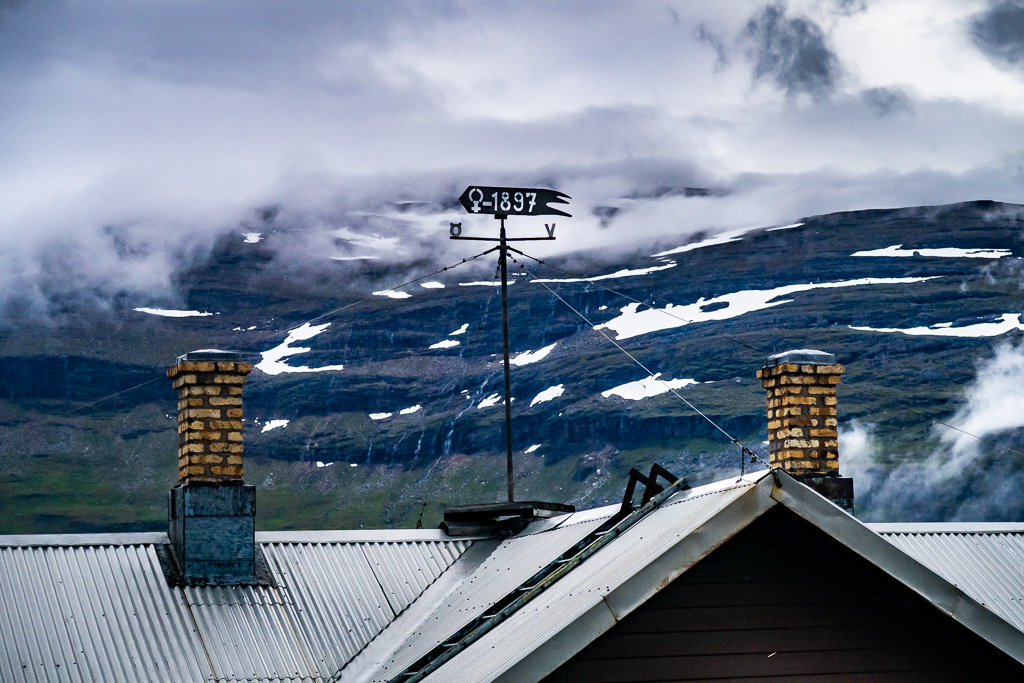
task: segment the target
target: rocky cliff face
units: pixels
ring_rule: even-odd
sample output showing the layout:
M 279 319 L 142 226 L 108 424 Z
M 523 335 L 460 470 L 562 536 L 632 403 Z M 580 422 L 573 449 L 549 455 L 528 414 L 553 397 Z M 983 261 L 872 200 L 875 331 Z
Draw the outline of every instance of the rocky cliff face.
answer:
M 33 322 L 3 330 L 0 387 L 0 533 L 162 525 L 164 492 L 175 479 L 175 395 L 162 374 L 178 354 L 201 348 L 235 348 L 257 365 L 246 386 L 246 480 L 260 485 L 263 527 L 406 524 L 425 514 L 428 525 L 442 504 L 498 498 L 503 490 L 500 311 L 491 263 L 444 272 L 389 295 L 387 291 L 442 264 L 422 260 L 410 266 L 325 261 L 300 269 L 275 253 L 273 236 L 251 245 L 234 234 L 225 236 L 210 261 L 180 274 L 181 299 L 175 308 L 213 315 L 175 318 L 136 310 L 151 302 L 76 317 L 75 328 Z M 683 237 L 619 257 L 581 253 L 534 265 L 510 287 L 514 442 L 522 494 L 588 505 L 619 497 L 627 468 L 659 461 L 696 482 L 739 470 L 738 451 L 710 421 L 761 453 L 766 425 L 763 391 L 753 374 L 773 352 L 802 347 L 830 350 L 848 368 L 839 392 L 840 427 L 859 419 L 885 447 L 868 465 L 875 474 L 933 451 L 938 439 L 929 419 L 949 419 L 963 403 L 964 390 L 999 343 L 1020 339 L 1022 227 L 1014 207 L 978 202 L 945 207 L 859 212 L 807 218 L 795 227 L 750 230 L 729 241 Z M 603 331 L 708 416 L 708 421 L 621 353 Z M 547 289 L 601 328 L 598 332 Z M 870 518 L 870 494 L 857 507 Z M 1014 442 L 1013 430 L 992 437 Z

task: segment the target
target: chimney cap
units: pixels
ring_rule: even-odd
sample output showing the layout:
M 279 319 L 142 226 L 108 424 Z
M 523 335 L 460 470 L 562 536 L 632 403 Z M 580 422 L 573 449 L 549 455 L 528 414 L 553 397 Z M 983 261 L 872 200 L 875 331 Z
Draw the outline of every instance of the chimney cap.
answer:
M 241 352 L 228 350 L 206 349 L 192 351 L 177 357 L 176 364 L 188 361 L 224 361 L 241 362 L 243 359 Z
M 829 365 L 835 364 L 836 359 L 834 354 L 812 349 L 797 349 L 783 352 L 769 356 L 766 360 L 766 367 L 771 367 L 786 363 Z

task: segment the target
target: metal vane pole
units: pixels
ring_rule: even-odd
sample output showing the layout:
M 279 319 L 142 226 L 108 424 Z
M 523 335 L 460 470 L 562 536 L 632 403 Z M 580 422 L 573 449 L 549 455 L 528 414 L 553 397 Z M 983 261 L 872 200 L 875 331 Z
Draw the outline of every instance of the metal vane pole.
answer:
M 509 343 L 509 332 L 507 278 L 507 263 L 508 255 L 505 226 L 505 216 L 497 216 L 501 219 L 500 238 L 500 254 L 501 292 L 503 331 L 504 391 L 505 413 L 505 435 L 507 462 L 506 466 L 507 476 L 508 502 L 514 502 L 514 489 L 512 443 L 511 410 L 510 360 Z
M 567 204 L 568 195 L 550 189 L 469 186 L 458 199 L 469 214 L 492 215 L 501 221 L 498 250 L 501 279 L 501 297 L 502 307 L 505 431 L 507 488 L 508 502 L 514 502 L 514 477 L 511 418 L 511 391 L 507 264 L 510 241 L 535 240 L 554 240 L 555 223 L 545 225 L 548 237 L 530 237 L 506 238 L 505 220 L 509 215 L 536 216 L 547 215 L 572 217 L 551 204 Z M 493 241 L 494 238 L 463 236 L 461 223 L 450 223 L 450 240 L 466 240 Z

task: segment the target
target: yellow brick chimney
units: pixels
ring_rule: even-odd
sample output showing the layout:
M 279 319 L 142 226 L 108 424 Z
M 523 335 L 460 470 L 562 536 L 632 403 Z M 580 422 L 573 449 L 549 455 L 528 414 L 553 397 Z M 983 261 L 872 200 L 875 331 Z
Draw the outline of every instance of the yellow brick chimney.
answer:
M 178 393 L 178 426 L 179 440 L 178 457 L 179 479 L 181 483 L 222 483 L 243 480 L 242 392 L 246 377 L 253 367 L 250 363 L 241 361 L 241 356 L 236 352 L 209 350 L 199 350 L 180 356 L 167 373 Z
M 763 368 L 756 373 L 767 393 L 769 464 L 785 471 L 849 511 L 853 510 L 853 479 L 840 477 L 836 390 L 845 367 L 837 363 L 834 354 L 816 350 L 797 349 L 770 356 Z

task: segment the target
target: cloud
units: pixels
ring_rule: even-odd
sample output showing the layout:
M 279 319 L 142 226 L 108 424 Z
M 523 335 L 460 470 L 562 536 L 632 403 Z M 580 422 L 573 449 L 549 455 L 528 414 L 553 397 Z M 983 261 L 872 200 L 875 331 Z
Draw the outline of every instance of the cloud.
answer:
M 843 14 L 850 15 L 867 11 L 868 5 L 867 0 L 835 0 L 836 9 Z
M 1024 427 L 1024 346 L 1000 345 L 996 350 L 994 357 L 980 367 L 974 381 L 966 392 L 966 404 L 957 411 L 950 423 L 964 431 L 945 431 L 941 437 L 956 456 L 970 456 L 977 448 L 977 439 L 973 436 L 988 437 Z
M 721 69 L 728 65 L 730 61 L 729 55 L 724 40 L 711 29 L 708 25 L 702 23 L 697 26 L 697 36 L 699 41 L 709 46 L 714 52 L 716 56 L 715 69 Z
M 970 35 L 975 45 L 992 59 L 1013 66 L 1020 66 L 1024 61 L 1024 4 L 1018 0 L 1004 0 L 1000 2 L 990 2 L 989 8 L 973 17 L 969 25 Z
M 1024 455 L 1011 452 L 1024 450 L 1021 430 L 1024 426 L 1024 346 L 1004 344 L 997 347 L 992 357 L 980 363 L 974 380 L 965 392 L 963 404 L 947 422 L 955 429 L 939 425 L 932 429 L 938 441 L 918 458 L 893 465 L 875 438 L 873 425 L 855 421 L 841 430 L 840 443 L 841 465 L 844 475 L 854 476 L 859 515 L 871 521 L 945 521 L 1018 520 L 1024 512 L 1024 471 L 1021 466 Z
M 881 117 L 895 112 L 907 112 L 913 109 L 910 97 L 904 92 L 897 88 L 875 87 L 863 91 L 860 96 L 866 104 L 877 112 Z
M 756 80 L 770 80 L 790 96 L 805 94 L 817 100 L 825 99 L 835 91 L 841 72 L 839 60 L 831 48 L 822 29 L 806 17 L 788 17 L 786 6 L 781 3 L 774 3 L 763 8 L 749 19 L 743 33 L 748 56 L 753 61 L 753 75 Z
M 446 223 L 466 218 L 453 201 L 469 183 L 548 186 L 571 194 L 573 219 L 558 220 L 559 239 L 536 249 L 631 249 L 640 238 L 788 222 L 813 213 L 974 199 L 1021 200 L 1023 82 L 1014 71 L 995 69 L 963 32 L 964 12 L 953 0 L 936 0 L 928 31 L 904 20 L 919 10 L 912 0 L 883 3 L 774 3 L 753 14 L 745 3 L 516 2 L 480 6 L 469 1 L 319 4 L 288 1 L 261 4 L 241 17 L 230 3 L 214 1 L 189 6 L 109 0 L 53 3 L 8 2 L 0 18 L 0 184 L 6 191 L 0 210 L 0 290 L 26 310 L 50 310 L 82 297 L 74 282 L 104 307 L 119 297 L 135 297 L 134 305 L 172 305 L 174 272 L 195 262 L 224 233 L 266 232 L 260 248 L 278 253 L 283 261 L 373 255 L 381 260 L 450 255 Z M 544 222 L 516 221 L 514 230 L 541 232 Z M 389 240 L 408 248 L 405 256 L 380 247 Z M 756 79 L 776 86 L 751 89 L 751 62 Z M 274 217 L 260 219 L 261 207 L 274 207 Z
M 875 490 L 876 478 L 880 475 L 878 462 L 879 456 L 874 424 L 852 419 L 849 423 L 840 425 L 838 442 L 839 446 L 841 475 L 854 478 L 855 496 L 863 509 L 869 501 L 876 504 L 872 497 Z

